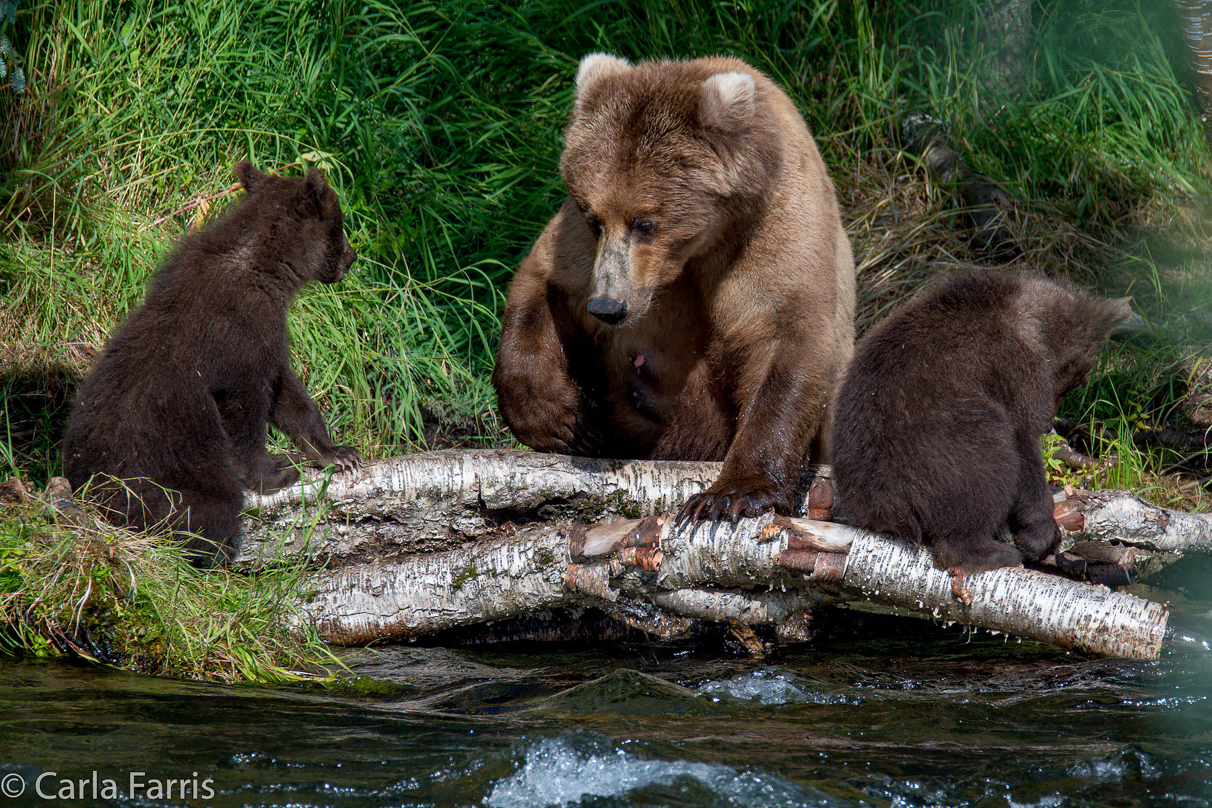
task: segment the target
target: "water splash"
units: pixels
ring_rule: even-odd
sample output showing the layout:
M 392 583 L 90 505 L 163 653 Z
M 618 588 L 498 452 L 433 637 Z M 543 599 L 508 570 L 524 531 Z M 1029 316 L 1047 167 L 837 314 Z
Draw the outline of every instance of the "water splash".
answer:
M 676 791 L 684 796 L 677 804 L 701 804 L 705 796 L 707 804 L 769 808 L 830 804 L 824 794 L 810 794 L 793 784 L 769 774 L 738 770 L 718 764 L 650 759 L 580 736 L 543 739 L 529 748 L 519 769 L 510 777 L 496 784 L 483 802 L 491 808 L 528 808 L 576 806 L 588 799 L 616 799 L 631 802 L 642 801 L 639 793 L 652 788 Z
M 823 704 L 840 704 L 852 701 L 846 695 L 837 693 L 824 693 L 811 690 L 794 676 L 773 668 L 746 673 L 723 681 L 710 681 L 697 688 L 700 695 L 722 695 L 733 699 L 759 703 L 766 706 L 800 703 Z

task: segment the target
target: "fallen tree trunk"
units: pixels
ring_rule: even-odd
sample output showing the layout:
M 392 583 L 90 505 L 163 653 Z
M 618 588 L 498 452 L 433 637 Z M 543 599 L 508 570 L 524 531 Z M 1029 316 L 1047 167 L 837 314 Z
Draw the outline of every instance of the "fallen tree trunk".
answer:
M 492 537 L 506 525 L 522 522 L 563 520 L 589 522 L 650 515 L 678 508 L 688 497 L 705 489 L 720 475 L 721 463 L 598 459 L 506 450 L 448 450 L 394 457 L 368 463 L 356 471 L 309 480 L 267 496 L 249 493 L 244 507 L 250 516 L 234 562 L 247 565 L 284 554 L 313 553 L 319 562 L 342 565 L 390 559 L 457 548 L 467 541 Z M 828 469 L 805 471 L 805 486 L 815 479 L 803 506 L 815 509 L 810 515 L 828 519 L 832 500 Z
M 661 514 L 716 478 L 719 464 L 591 460 L 523 452 L 438 452 L 370 463 L 361 471 L 250 500 L 265 520 L 240 550 L 240 559 L 262 558 L 268 547 L 264 522 L 285 526 L 289 535 L 338 568 L 317 573 L 309 610 L 330 642 L 357 644 L 381 638 L 411 638 L 447 629 L 563 606 L 593 605 L 658 636 L 676 636 L 694 619 L 777 626 L 783 636 L 794 638 L 805 613 L 822 604 L 864 600 L 923 615 L 1037 639 L 1098 656 L 1157 656 L 1166 623 L 1165 606 L 1037 570 L 1007 569 L 971 576 L 959 584 L 932 566 L 930 552 L 838 524 L 768 517 L 731 524 L 675 527 Z M 1052 563 L 1063 570 L 1113 568 L 1129 576 L 1147 559 L 1167 563 L 1187 551 L 1212 547 L 1212 518 L 1156 508 L 1126 492 L 1082 492 L 1057 503 L 1057 520 L 1075 531 Z M 827 517 L 833 504 L 827 469 L 817 469 L 801 510 Z
M 569 521 L 590 524 L 654 515 L 678 508 L 686 498 L 708 487 L 720 473 L 720 463 L 589 459 L 521 451 L 465 451 L 449 450 L 389 458 L 368 463 L 357 471 L 305 481 L 269 496 L 248 495 L 246 506 L 250 517 L 237 552 L 237 564 L 248 564 L 274 557 L 279 549 L 289 555 L 310 551 L 319 563 L 337 566 L 388 560 L 458 548 L 468 542 L 492 538 L 520 523 Z M 1134 549 L 1133 563 L 1139 566 L 1155 554 L 1175 558 L 1187 551 L 1212 551 L 1212 515 L 1187 513 L 1155 506 L 1126 491 L 1110 490 L 1059 495 L 1055 518 L 1071 535 L 1062 550 L 1088 540 Z M 831 520 L 833 500 L 830 469 L 819 467 L 806 470 L 800 486 L 808 491 L 799 505 L 799 514 L 817 520 Z
M 236 558 L 237 565 L 275 556 L 280 549 L 290 555 L 309 551 L 326 563 L 347 564 L 396 558 L 457 548 L 467 541 L 489 537 L 509 522 L 559 519 L 576 520 L 646 515 L 679 506 L 684 499 L 710 485 L 720 471 L 717 463 L 650 463 L 582 458 L 517 451 L 459 451 L 449 450 L 395 457 L 369 463 L 356 471 L 304 482 L 264 497 L 249 493 L 245 508 L 256 517 L 249 521 Z
M 357 645 L 383 638 L 411 638 L 462 625 L 569 605 L 597 605 L 627 622 L 668 637 L 686 628 L 676 617 L 781 625 L 818 606 L 841 601 L 866 600 L 946 620 L 1035 639 L 1095 656 L 1156 659 L 1164 636 L 1168 611 L 1164 605 L 1036 570 L 1009 568 L 967 577 L 963 601 L 954 595 L 952 576 L 934 567 L 930 551 L 843 525 L 769 516 L 718 525 L 677 525 L 668 515 L 590 529 L 546 525 L 460 550 L 383 564 L 358 565 L 321 576 L 309 608 L 326 640 Z M 657 619 L 642 603 L 671 613 L 675 619 Z M 596 541 L 590 555 L 584 548 Z

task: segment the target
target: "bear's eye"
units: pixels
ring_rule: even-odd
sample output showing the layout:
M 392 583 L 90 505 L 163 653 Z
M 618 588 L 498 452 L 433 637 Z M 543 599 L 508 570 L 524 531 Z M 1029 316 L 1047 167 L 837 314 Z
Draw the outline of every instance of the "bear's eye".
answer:
M 600 236 L 602 227 L 600 220 L 591 212 L 584 212 L 584 217 L 587 224 L 594 234 L 595 236 Z
M 631 220 L 630 227 L 633 232 L 642 237 L 651 237 L 655 235 L 658 229 L 658 224 L 654 221 L 648 219 L 636 217 Z

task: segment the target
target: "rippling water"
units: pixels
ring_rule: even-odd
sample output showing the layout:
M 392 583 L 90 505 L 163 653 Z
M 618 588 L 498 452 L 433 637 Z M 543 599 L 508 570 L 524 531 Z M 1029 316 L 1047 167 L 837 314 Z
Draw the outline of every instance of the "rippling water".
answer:
M 1042 646 L 930 627 L 917 621 L 874 621 L 866 627 L 760 662 L 636 645 L 574 651 L 539 646 L 505 652 L 402 647 L 350 654 L 349 664 L 362 678 L 345 689 L 236 687 L 161 680 L 64 662 L 0 661 L 0 788 L 26 788 L 17 798 L 0 795 L 0 808 L 10 805 L 490 806 L 494 808 L 569 806 L 1212 806 L 1212 661 L 1206 653 L 1168 653 L 1157 662 L 1090 661 Z

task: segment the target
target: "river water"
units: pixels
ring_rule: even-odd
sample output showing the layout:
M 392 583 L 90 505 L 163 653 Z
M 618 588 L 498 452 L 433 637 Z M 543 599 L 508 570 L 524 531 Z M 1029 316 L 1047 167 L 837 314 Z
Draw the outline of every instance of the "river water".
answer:
M 351 653 L 346 661 L 360 678 L 341 688 L 229 686 L 159 679 L 63 661 L 0 660 L 0 808 L 10 805 L 488 806 L 495 808 L 646 806 L 1212 806 L 1212 658 L 1196 651 L 1167 651 L 1158 662 L 1092 661 L 1044 646 L 903 619 L 856 620 L 851 628 L 758 662 L 713 650 L 612 643 L 587 650 L 553 645 L 471 650 L 399 646 Z

